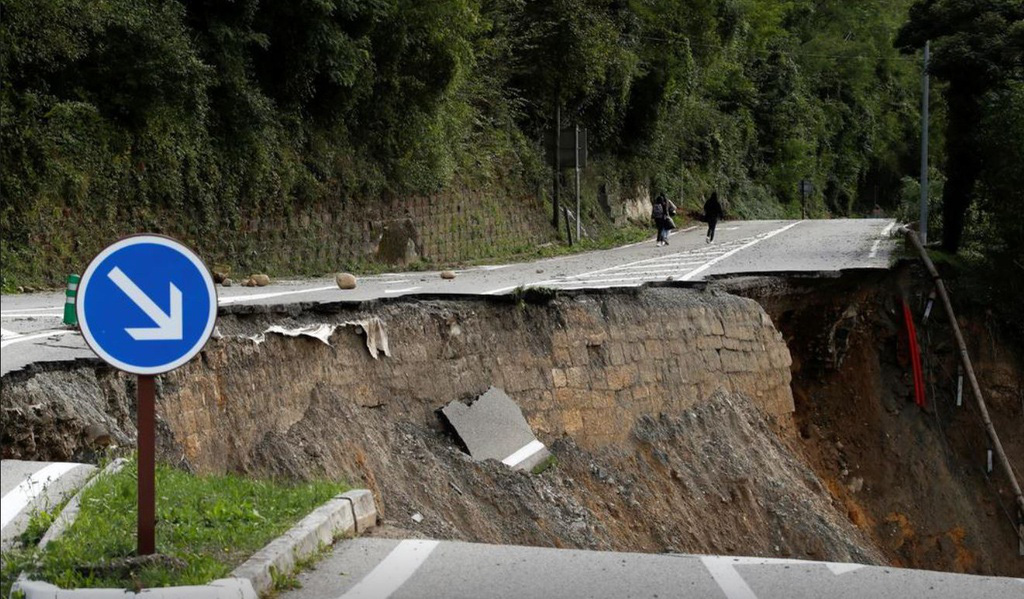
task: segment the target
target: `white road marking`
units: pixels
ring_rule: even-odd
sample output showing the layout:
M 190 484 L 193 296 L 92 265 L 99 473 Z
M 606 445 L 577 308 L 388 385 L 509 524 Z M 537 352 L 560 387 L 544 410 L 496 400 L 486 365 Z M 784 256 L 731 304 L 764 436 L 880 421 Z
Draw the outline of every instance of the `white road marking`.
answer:
M 252 301 L 266 299 L 288 295 L 308 293 L 337 289 L 337 285 L 328 286 L 304 289 L 289 291 L 247 295 L 241 295 L 228 298 L 220 298 L 219 305 L 226 305 L 246 301 Z
M 682 277 L 682 280 L 689 280 L 708 269 L 719 262 L 728 258 L 733 255 L 754 245 L 792 228 L 805 221 L 797 221 L 763 235 L 755 237 L 755 239 L 716 258 L 706 263 L 702 266 L 688 273 Z
M 414 291 L 421 288 L 418 286 L 414 286 L 416 287 L 412 287 L 401 289 L 390 289 L 384 290 L 384 293 L 404 293 Z
M 21 313 L 17 314 L 0 314 L 0 319 L 11 320 L 30 318 L 62 318 L 63 315 L 59 313 Z
M 544 444 L 538 440 L 534 439 L 501 461 L 502 463 L 513 468 L 522 462 L 531 457 L 538 452 L 545 449 Z
M 756 595 L 733 566 L 736 562 L 731 557 L 709 556 L 703 556 L 699 559 L 712 576 L 727 599 L 757 599 Z
M 5 527 L 32 501 L 42 492 L 47 484 L 58 479 L 66 473 L 81 464 L 58 462 L 46 466 L 29 476 L 0 499 L 0 529 Z
M 0 313 L 7 314 L 14 314 L 28 312 L 43 312 L 58 311 L 63 309 L 63 306 L 55 306 L 57 307 L 52 307 L 12 309 L 4 310 L 0 311 Z
M 869 259 L 876 258 L 881 242 L 888 237 L 891 231 L 896 224 L 896 222 L 892 221 L 882 230 L 880 238 L 875 240 L 869 252 Z
M 14 344 L 37 339 L 54 336 L 77 332 L 72 330 L 52 330 L 36 334 L 21 336 L 11 339 L 0 341 L 0 350 Z
M 22 336 L 22 334 L 17 332 L 5 329 L 0 328 L 0 340 L 4 340 L 17 338 Z
M 348 590 L 340 599 L 387 599 L 407 581 L 426 560 L 441 542 L 432 540 L 403 540 L 368 574 L 358 583 Z

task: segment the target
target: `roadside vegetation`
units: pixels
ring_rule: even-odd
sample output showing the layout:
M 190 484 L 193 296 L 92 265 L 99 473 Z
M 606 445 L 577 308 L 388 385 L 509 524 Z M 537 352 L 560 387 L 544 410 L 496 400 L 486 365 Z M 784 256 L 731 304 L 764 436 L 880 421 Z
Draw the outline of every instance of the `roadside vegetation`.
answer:
M 992 272 L 1021 276 L 1024 79 L 1024 18 L 1019 0 L 826 0 L 510 0 L 260 2 L 256 0 L 110 0 L 4 0 L 0 36 L 0 160 L 2 287 L 7 292 L 20 285 L 59 284 L 70 268 L 87 260 L 102 242 L 145 229 L 170 234 L 236 261 L 242 270 L 260 267 L 234 248 L 217 246 L 220 233 L 241 230 L 264 236 L 262 224 L 289 223 L 289 235 L 319 206 L 365 206 L 430 194 L 501 188 L 515 198 L 542 195 L 560 237 L 551 163 L 544 150 L 558 111 L 563 125 L 588 129 L 591 160 L 582 180 L 590 223 L 603 205 L 641 190 L 664 191 L 685 211 L 696 209 L 711 190 L 719 190 L 732 217 L 854 216 L 880 210 L 915 220 L 918 170 L 921 46 L 930 38 L 933 52 L 932 224 L 949 252 L 967 251 Z M 796 187 L 805 177 L 814 184 L 805 206 Z M 291 273 L 308 272 L 311 265 L 291 264 Z M 566 179 L 562 199 L 572 196 Z M 593 237 L 610 237 L 604 226 Z
M 40 552 L 33 547 L 59 511 L 36 515 L 30 528 L 33 537 L 24 539 L 25 546 L 4 553 L 2 594 L 5 598 L 22 570 L 37 579 L 45 580 L 64 588 L 106 587 L 135 589 L 174 585 L 202 584 L 229 574 L 231 570 L 326 501 L 347 489 L 343 484 L 325 481 L 290 484 L 249 479 L 238 476 L 196 476 L 166 465 L 158 465 L 156 475 L 157 501 L 157 555 L 151 560 L 136 558 L 136 469 L 134 460 L 119 472 L 102 478 L 82 493 L 81 513 L 67 532 Z

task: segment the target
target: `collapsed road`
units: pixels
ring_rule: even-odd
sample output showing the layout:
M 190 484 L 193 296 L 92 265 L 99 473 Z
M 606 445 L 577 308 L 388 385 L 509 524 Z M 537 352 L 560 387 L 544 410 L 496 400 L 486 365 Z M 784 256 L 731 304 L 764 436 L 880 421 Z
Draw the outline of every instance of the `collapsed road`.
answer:
M 782 272 L 835 273 L 850 269 L 888 269 L 897 241 L 892 237 L 895 222 L 884 219 L 843 219 L 812 221 L 733 221 L 723 224 L 714 243 L 706 245 L 702 231 L 692 227 L 673 234 L 671 246 L 656 248 L 652 242 L 528 263 L 476 267 L 456 272 L 456 279 L 442 280 L 437 273 L 407 272 L 361 278 L 357 289 L 343 291 L 330 279 L 279 282 L 256 288 L 218 288 L 219 302 L 222 307 L 237 305 L 259 307 L 369 300 L 414 295 L 492 295 L 509 293 L 520 287 L 543 287 L 555 289 L 596 289 L 614 287 L 635 287 L 645 283 L 671 280 L 681 284 L 729 274 L 768 274 Z M 60 325 L 65 298 L 63 292 L 0 296 L 0 320 L 3 330 L 0 376 L 39 362 L 56 362 L 93 357 L 80 335 Z
M 704 246 L 702 236 L 682 232 L 667 249 L 644 245 L 538 263 L 463 271 L 451 282 L 415 272 L 430 287 L 414 291 L 396 275 L 378 277 L 355 291 L 400 300 L 344 303 L 360 296 L 308 282 L 229 292 L 222 300 L 220 333 L 193 363 L 162 378 L 159 388 L 159 440 L 162 459 L 202 472 L 237 471 L 259 476 L 348 478 L 373 490 L 392 539 L 433 539 L 672 555 L 622 557 L 640 572 L 667 559 L 701 562 L 691 579 L 721 586 L 713 571 L 718 559 L 679 558 L 677 554 L 771 556 L 757 563 L 741 561 L 740 597 L 773 596 L 770 584 L 760 586 L 762 564 L 765 580 L 786 581 L 794 559 L 904 566 L 1020 576 L 1020 565 L 1007 549 L 1011 539 L 985 480 L 956 473 L 952 459 L 935 460 L 941 429 L 902 403 L 893 319 L 886 304 L 901 274 L 887 272 L 894 248 L 891 221 L 860 221 L 837 236 L 788 238 L 819 223 L 741 223 L 721 231 L 721 247 Z M 73 332 L 30 355 L 34 343 L 5 333 L 4 370 L 4 457 L 67 459 L 92 455 L 85 428 L 103 426 L 115 446 L 133 444 L 132 381 L 75 353 Z M 502 388 L 530 427 L 497 445 L 494 458 L 478 462 L 455 424 L 438 417 L 445 407 L 479 398 L 493 387 Z M 969 596 L 1015 587 L 1019 581 L 926 576 L 868 568 L 823 581 L 802 577 L 801 585 L 839 595 L 862 584 L 881 590 L 920 583 Z M 807 291 L 782 280 L 763 291 L 714 284 L 695 289 L 590 290 L 677 279 L 674 284 L 751 271 L 750 262 L 785 272 L 824 273 L 827 286 Z M 520 547 L 486 549 L 442 542 L 435 557 L 469 551 L 510 563 L 579 561 L 574 575 L 599 583 L 609 571 L 589 568 L 612 553 L 583 557 Z M 330 592 L 346 593 L 402 543 L 369 539 L 338 545 L 335 556 L 362 552 L 374 555 Z M 537 440 L 558 462 L 538 475 L 511 469 L 498 454 L 529 447 Z M 428 560 L 426 587 L 397 588 L 395 597 L 429 588 L 450 566 Z M 1021 422 L 1010 401 L 994 401 L 1003 426 Z M 511 283 L 570 290 L 509 295 Z M 486 281 L 493 296 L 454 297 Z M 875 273 L 864 279 L 840 273 L 848 268 Z M 885 454 L 870 454 L 883 434 Z

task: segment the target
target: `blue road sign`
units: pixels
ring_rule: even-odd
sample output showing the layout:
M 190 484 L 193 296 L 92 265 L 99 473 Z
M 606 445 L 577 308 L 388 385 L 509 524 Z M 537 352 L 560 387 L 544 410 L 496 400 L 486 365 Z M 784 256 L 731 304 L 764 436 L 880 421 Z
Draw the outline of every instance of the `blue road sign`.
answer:
M 83 274 L 78 290 L 76 308 L 81 331 L 88 344 L 103 360 L 124 371 L 141 375 L 154 375 L 172 370 L 186 363 L 202 349 L 213 330 L 217 312 L 217 297 L 212 277 L 202 260 L 191 250 L 175 240 L 157 235 L 139 235 L 123 239 L 107 247 L 96 256 Z

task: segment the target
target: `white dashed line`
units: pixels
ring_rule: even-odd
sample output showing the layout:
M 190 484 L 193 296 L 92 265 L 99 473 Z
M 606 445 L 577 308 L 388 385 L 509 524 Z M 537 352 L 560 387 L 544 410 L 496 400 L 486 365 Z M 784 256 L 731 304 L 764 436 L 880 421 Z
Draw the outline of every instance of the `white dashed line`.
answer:
M 700 267 L 683 276 L 682 280 L 689 280 L 708 269 L 719 262 L 745 249 L 747 249 L 758 243 L 794 227 L 805 221 L 797 221 L 763 235 L 756 237 L 751 241 L 716 258 L 706 263 Z
M 342 595 L 339 599 L 387 599 L 411 577 L 441 542 L 432 540 L 403 540 L 368 574 L 359 582 Z
M 20 336 L 15 338 L 0 341 L 0 349 L 8 347 L 14 344 L 37 339 L 77 332 L 72 330 L 52 330 L 36 334 Z
M 258 294 L 233 296 L 228 298 L 220 298 L 218 304 L 225 305 L 246 301 L 260 300 L 289 295 L 308 293 L 337 289 L 336 285 L 329 286 L 289 291 Z
M 44 490 L 46 485 L 58 479 L 66 473 L 81 464 L 58 462 L 46 466 L 29 476 L 0 499 L 0 528 L 4 528 L 31 502 Z
M 392 289 L 384 290 L 384 293 L 388 293 L 392 294 L 403 293 L 414 291 L 421 288 L 418 286 L 414 286 L 416 287 L 412 287 L 401 289 Z

